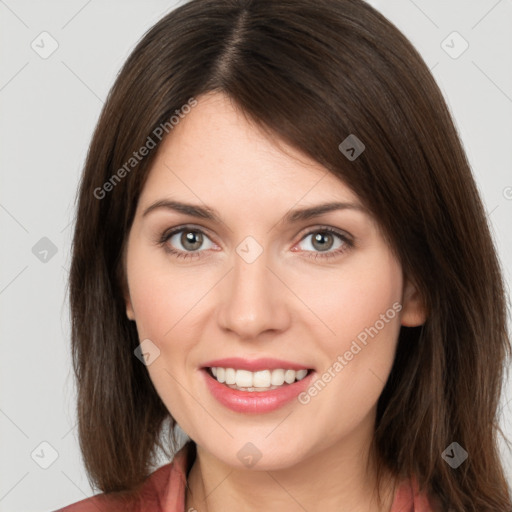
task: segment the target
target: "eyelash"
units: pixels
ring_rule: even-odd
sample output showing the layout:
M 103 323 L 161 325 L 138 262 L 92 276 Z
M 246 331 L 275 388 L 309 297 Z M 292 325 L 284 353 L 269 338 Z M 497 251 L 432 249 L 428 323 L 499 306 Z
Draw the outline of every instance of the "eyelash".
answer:
M 304 234 L 300 241 L 313 234 L 321 233 L 323 234 L 328 233 L 336 236 L 343 242 L 343 246 L 331 252 L 314 252 L 314 255 L 308 255 L 307 257 L 315 260 L 320 257 L 322 259 L 328 259 L 336 257 L 355 246 L 354 242 L 345 235 L 338 231 L 327 226 L 321 226 Z M 169 231 L 164 232 L 157 243 L 159 246 L 163 247 L 166 252 L 177 258 L 184 258 L 182 259 L 202 257 L 200 253 L 205 251 L 185 251 L 177 250 L 166 245 L 168 240 L 174 235 L 178 233 L 189 231 L 189 232 L 200 233 L 209 238 L 207 234 L 203 230 L 189 226 L 182 226 Z M 305 251 L 309 253 L 314 251 Z

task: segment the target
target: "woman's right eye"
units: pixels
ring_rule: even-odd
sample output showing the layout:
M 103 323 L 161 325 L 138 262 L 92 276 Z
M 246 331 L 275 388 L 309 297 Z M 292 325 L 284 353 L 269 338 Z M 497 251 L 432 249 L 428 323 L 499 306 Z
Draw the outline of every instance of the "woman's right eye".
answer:
M 178 258 L 192 258 L 201 257 L 201 251 L 197 250 L 202 246 L 204 241 L 209 239 L 203 231 L 197 228 L 181 227 L 168 232 L 163 233 L 159 243 L 168 253 L 172 254 Z M 181 245 L 182 249 L 175 247 Z

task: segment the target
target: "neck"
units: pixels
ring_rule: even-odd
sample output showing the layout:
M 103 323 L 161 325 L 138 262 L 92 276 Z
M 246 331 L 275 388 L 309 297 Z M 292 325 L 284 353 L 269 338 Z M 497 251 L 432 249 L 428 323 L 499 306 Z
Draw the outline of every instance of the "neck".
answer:
M 273 471 L 234 468 L 225 464 L 198 445 L 196 459 L 189 473 L 185 510 L 195 510 L 199 512 L 233 512 L 241 510 L 249 512 L 265 510 L 270 511 L 300 511 L 321 510 L 325 512 L 386 512 L 390 510 L 393 502 L 395 481 L 387 470 L 383 475 L 379 488 L 381 502 L 378 501 L 375 462 L 372 458 L 368 443 L 357 442 L 357 437 L 364 438 L 360 432 L 349 438 L 314 452 L 294 466 Z

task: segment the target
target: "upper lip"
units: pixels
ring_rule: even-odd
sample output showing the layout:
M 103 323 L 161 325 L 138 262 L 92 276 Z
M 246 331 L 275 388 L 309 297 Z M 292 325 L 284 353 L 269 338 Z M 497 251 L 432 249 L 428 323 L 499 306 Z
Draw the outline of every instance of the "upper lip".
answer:
M 310 367 L 301 364 L 279 359 L 271 358 L 261 358 L 252 360 L 235 357 L 219 359 L 209 361 L 203 364 L 203 367 L 216 367 L 240 369 L 247 370 L 253 372 L 268 369 L 290 369 L 297 370 L 304 369 L 308 370 Z

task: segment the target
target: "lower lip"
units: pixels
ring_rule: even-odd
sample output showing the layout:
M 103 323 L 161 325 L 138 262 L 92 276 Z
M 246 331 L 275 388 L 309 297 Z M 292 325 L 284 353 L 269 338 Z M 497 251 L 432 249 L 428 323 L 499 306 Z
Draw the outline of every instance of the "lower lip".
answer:
M 283 406 L 294 399 L 309 386 L 315 372 L 311 371 L 308 375 L 301 380 L 281 387 L 273 390 L 248 392 L 236 390 L 220 383 L 208 373 L 207 369 L 203 367 L 202 372 L 206 380 L 206 383 L 212 395 L 224 406 L 236 412 L 245 413 L 263 413 L 275 410 Z

